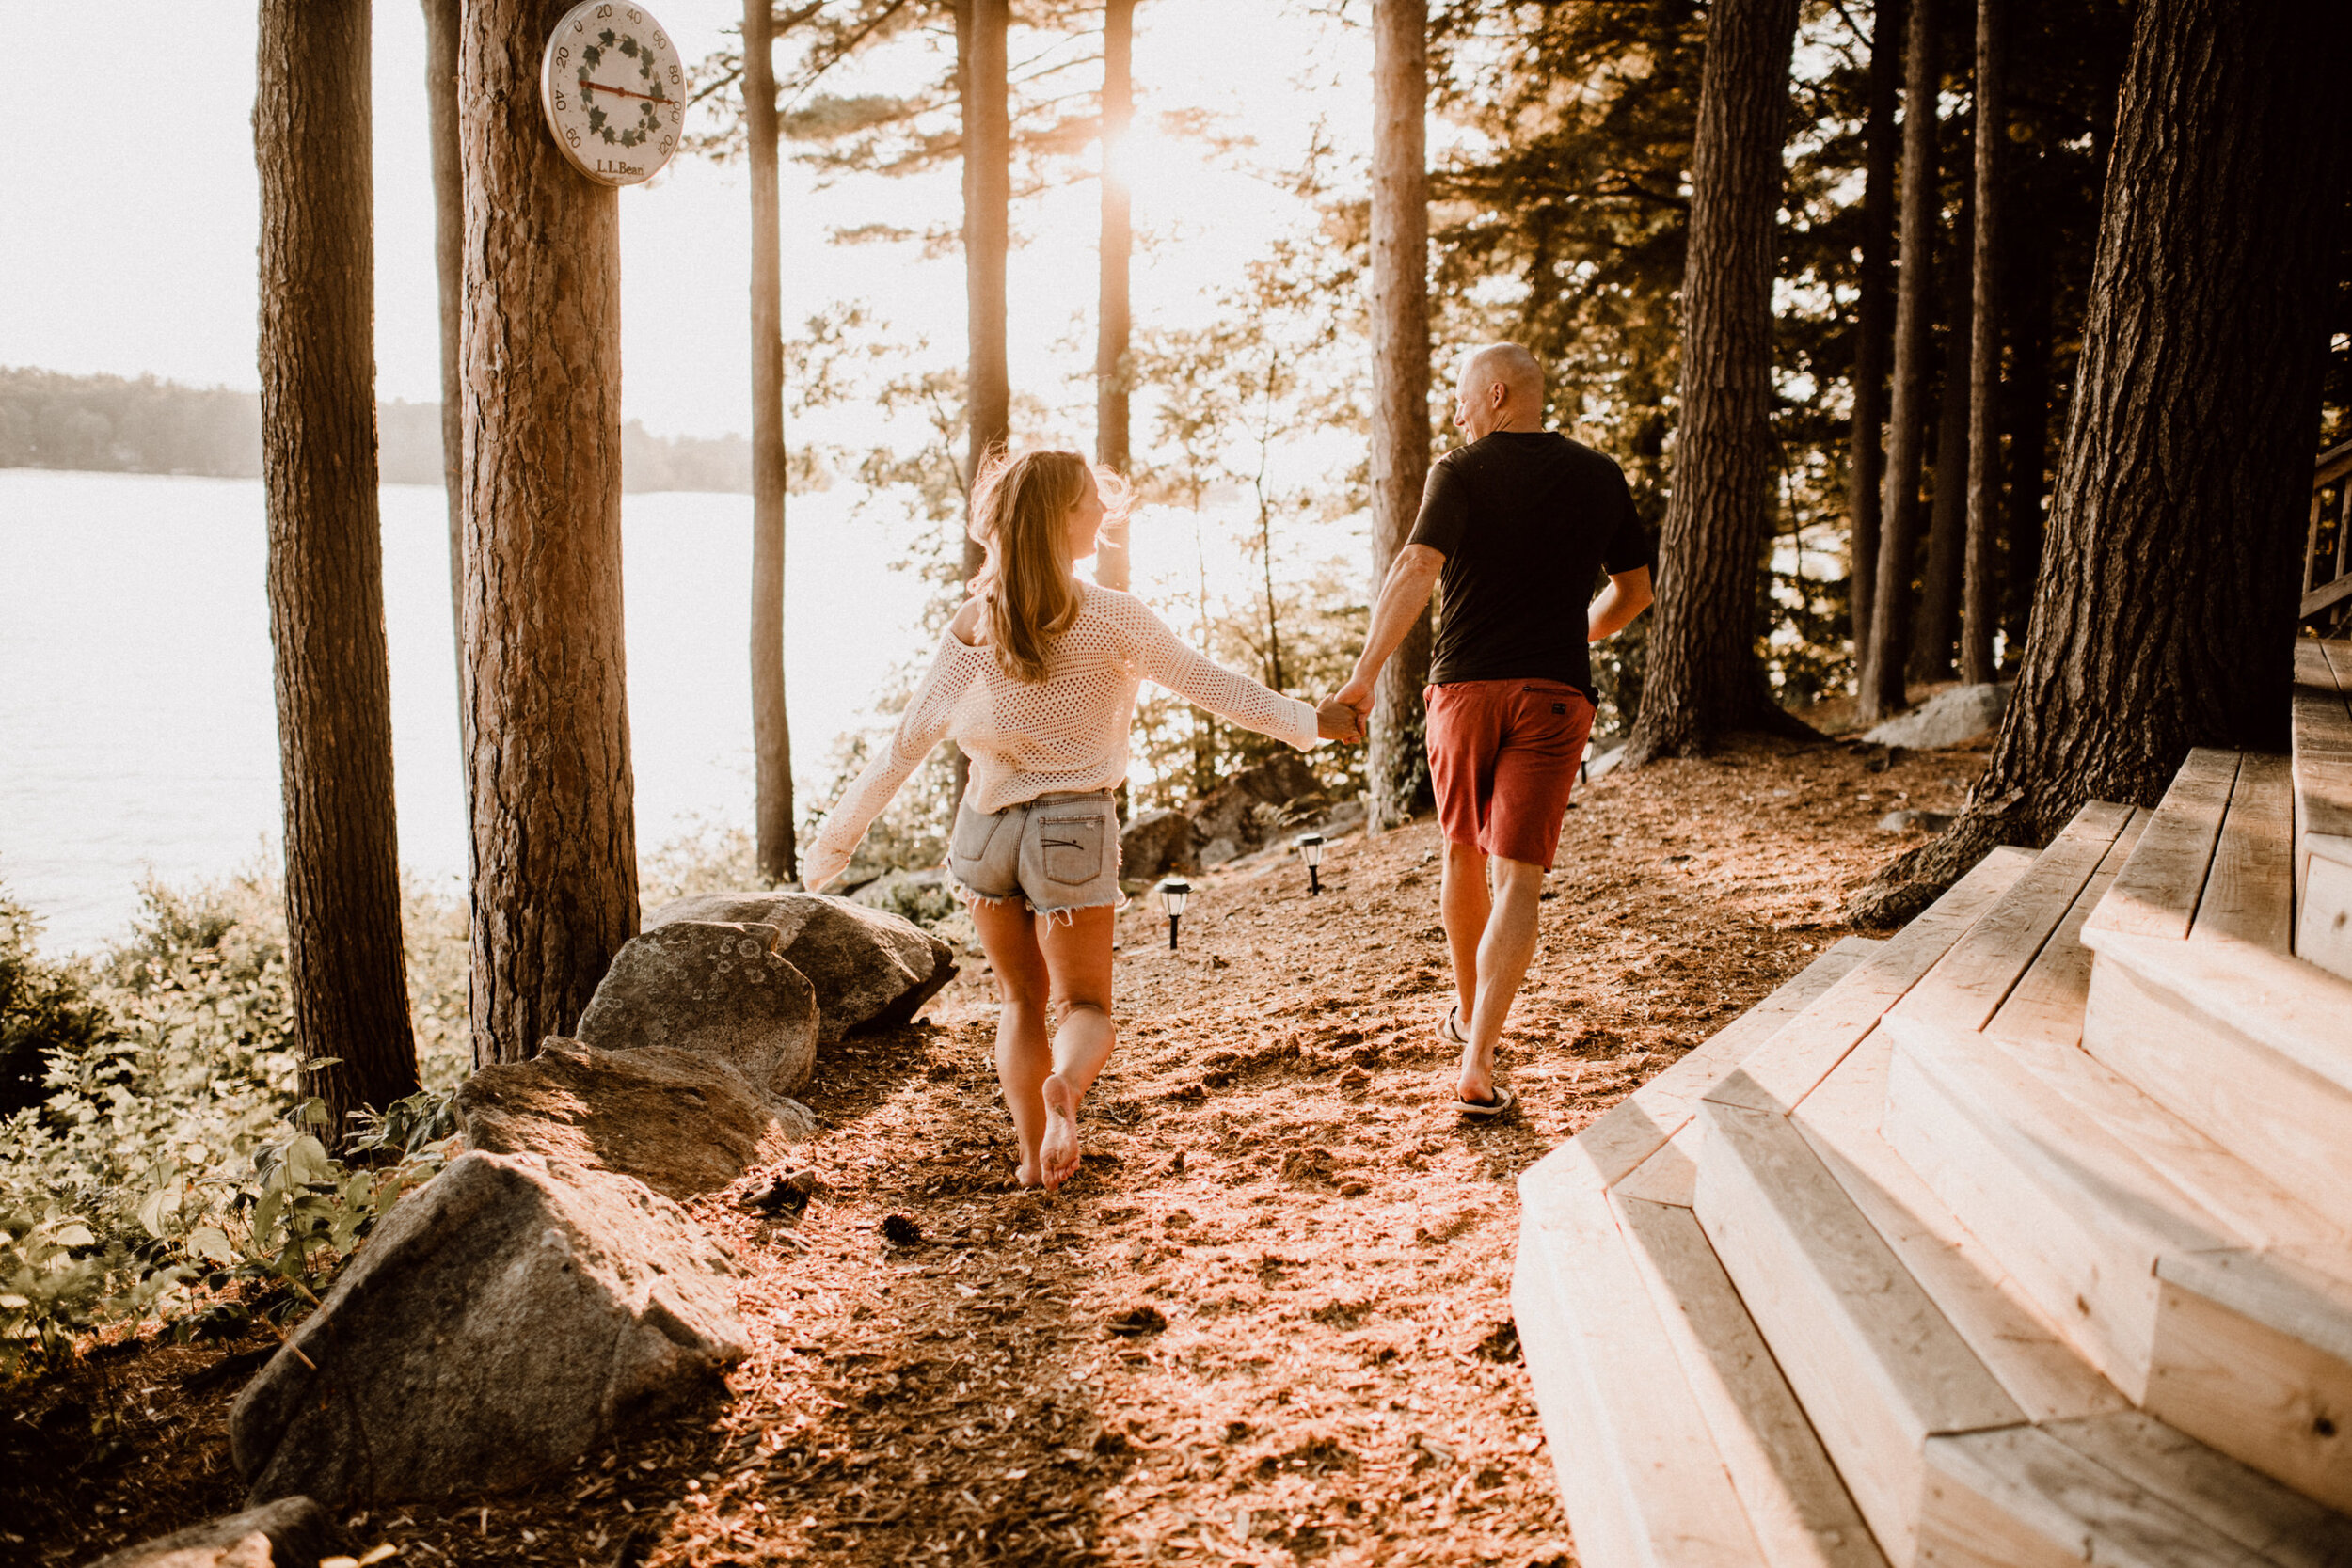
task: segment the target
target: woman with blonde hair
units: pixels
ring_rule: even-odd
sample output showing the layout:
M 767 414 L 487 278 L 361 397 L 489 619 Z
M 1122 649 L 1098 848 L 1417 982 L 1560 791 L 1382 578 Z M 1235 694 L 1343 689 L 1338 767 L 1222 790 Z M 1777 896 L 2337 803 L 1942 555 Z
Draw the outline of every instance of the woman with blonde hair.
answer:
M 1094 468 L 1074 452 L 1041 451 L 987 463 L 973 486 L 971 531 L 988 556 L 893 736 L 833 808 L 803 864 L 806 886 L 819 889 L 840 875 L 873 819 L 941 739 L 954 737 L 970 760 L 970 781 L 952 827 L 948 867 L 966 898 L 1001 990 L 995 1064 L 1019 1143 L 1019 1182 L 1057 1189 L 1079 1165 L 1078 1106 L 1113 1050 L 1112 936 L 1119 892 L 1119 832 L 1112 795 L 1126 774 L 1128 732 L 1140 680 L 1150 680 L 1232 721 L 1301 748 L 1357 735 L 1354 711 L 1331 703 L 1318 709 L 1220 667 L 1184 642 L 1136 596 L 1075 576 L 1074 562 L 1094 553 L 1108 511 Z

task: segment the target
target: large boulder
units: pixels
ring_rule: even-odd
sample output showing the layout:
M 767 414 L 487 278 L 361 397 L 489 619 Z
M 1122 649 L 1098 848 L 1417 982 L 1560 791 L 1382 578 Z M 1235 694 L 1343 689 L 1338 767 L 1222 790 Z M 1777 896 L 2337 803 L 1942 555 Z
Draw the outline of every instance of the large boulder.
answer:
M 761 1091 L 787 1096 L 805 1084 L 812 1070 L 820 1025 L 817 989 L 804 974 L 778 952 L 778 932 L 770 925 L 689 920 L 666 924 L 628 942 L 613 959 L 574 1031 L 580 1043 L 598 1052 L 666 1047 L 726 1063 Z
M 1189 815 L 1170 809 L 1159 809 L 1137 815 L 1120 833 L 1120 875 L 1123 879 L 1154 880 L 1170 873 L 1195 870 L 1193 823 Z
M 1991 733 L 2001 721 L 2012 687 L 2007 684 L 1983 684 L 1949 689 L 1914 710 L 1880 724 L 1859 737 L 1867 743 L 1914 750 L 1930 750 L 1962 745 Z
M 717 1385 L 723 1367 L 747 1354 L 733 1285 L 741 1271 L 674 1204 L 633 1179 L 538 1157 L 466 1152 L 388 1215 L 316 1310 L 238 1397 L 230 1415 L 230 1449 L 256 1503 L 304 1494 L 335 1508 L 517 1487 L 568 1466 L 634 1420 L 691 1402 Z
M 755 923 L 773 927 L 778 934 L 776 951 L 814 985 L 819 1014 L 819 1042 L 831 1043 L 853 1027 L 904 1024 L 957 974 L 950 947 L 904 918 L 829 895 L 787 892 L 696 895 L 675 899 L 655 910 L 644 924 L 647 935 L 679 923 Z
M 650 1046 L 624 1051 L 591 1051 L 578 1041 L 551 1036 L 531 1061 L 485 1065 L 459 1086 L 454 1105 L 467 1148 L 491 1153 L 548 1155 L 570 1165 L 632 1176 L 667 1197 L 680 1200 L 724 1186 L 753 1164 L 774 1163 L 793 1145 L 816 1135 L 817 1120 L 803 1104 L 760 1092 L 724 1063 L 671 1047 Z
M 350 1540 L 330 1515 L 310 1497 L 296 1496 L 213 1520 L 111 1554 L 91 1564 L 89 1568 L 315 1568 L 322 1558 L 344 1554 Z

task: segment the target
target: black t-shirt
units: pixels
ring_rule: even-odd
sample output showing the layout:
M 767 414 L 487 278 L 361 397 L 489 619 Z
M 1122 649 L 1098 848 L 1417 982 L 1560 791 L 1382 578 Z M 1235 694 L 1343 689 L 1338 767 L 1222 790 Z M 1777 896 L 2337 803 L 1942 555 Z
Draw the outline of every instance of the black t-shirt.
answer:
M 1449 452 L 1433 465 L 1411 540 L 1443 553 L 1430 680 L 1434 685 L 1493 679 L 1542 679 L 1561 682 L 1593 695 L 1587 639 L 1589 598 L 1601 571 L 1613 576 L 1652 566 L 1652 551 L 1619 465 L 1557 432 L 1497 432 Z

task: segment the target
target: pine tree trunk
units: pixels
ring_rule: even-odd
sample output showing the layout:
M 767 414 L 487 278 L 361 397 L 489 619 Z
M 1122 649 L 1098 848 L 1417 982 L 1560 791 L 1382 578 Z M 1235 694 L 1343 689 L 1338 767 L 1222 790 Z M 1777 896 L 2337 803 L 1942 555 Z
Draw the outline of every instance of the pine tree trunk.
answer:
M 2000 611 L 2011 665 L 2022 653 L 2042 552 L 2044 506 L 2047 496 L 2054 298 L 2050 272 L 2034 258 L 2016 258 L 2008 269 L 2013 302 L 2009 310 L 2015 324 L 2011 355 L 2014 384 L 2005 388 L 2002 403 L 2007 437 L 2009 484 Z
M 462 382 L 459 355 L 463 296 L 464 198 L 457 97 L 461 0 L 421 0 L 426 43 L 427 127 L 435 206 L 437 275 L 438 289 L 442 450 L 450 557 L 454 668 L 462 704 L 464 691 L 463 590 Z
M 2001 498 L 2001 457 L 1995 422 L 1999 395 L 2001 328 L 1998 308 L 2001 152 L 2008 141 L 2005 106 L 2005 0 L 1978 0 L 1974 182 L 1968 483 L 1965 522 L 1964 582 L 1960 679 L 1977 686 L 1995 679 L 1993 652 L 1996 590 L 1994 527 Z
M 259 12 L 255 136 L 261 203 L 259 334 L 272 643 L 280 749 L 290 1000 L 305 1092 L 326 1101 L 328 1144 L 341 1139 L 352 1110 L 384 1106 L 420 1087 L 406 994 L 397 851 L 374 424 L 370 29 L 367 0 L 263 0 Z
M 1883 428 L 1886 418 L 1888 359 L 1891 356 L 1894 309 L 1893 249 L 1896 163 L 1900 141 L 1896 118 L 1901 70 L 1905 0 L 1880 0 L 1873 21 L 1868 91 L 1853 381 L 1853 420 L 1850 437 L 1849 478 L 1851 640 L 1857 660 L 1866 645 L 1874 598 L 1881 528 L 1883 469 Z
M 1371 451 L 1373 577 L 1375 591 L 1414 527 L 1427 477 L 1431 440 L 1428 397 L 1431 379 L 1427 283 L 1428 195 L 1426 164 L 1427 19 L 1425 0 L 1374 0 L 1374 138 L 1371 219 L 1373 410 Z M 1367 738 L 1368 820 L 1374 831 L 1401 826 L 1431 800 L 1425 748 L 1424 689 L 1431 654 L 1431 626 L 1425 614 L 1409 632 L 1378 675 Z
M 2352 19 L 2340 8 L 2279 8 L 2246 0 L 2148 0 L 2137 16 L 2107 180 L 2080 360 L 2028 642 L 1989 768 L 1951 831 L 1885 867 L 1848 911 L 1857 919 L 1932 895 L 1998 842 L 2042 844 L 2090 799 L 2153 806 L 2190 747 L 2285 749 L 2301 532 L 2348 163 L 2344 120 L 2331 99 L 2331 74 L 2352 42 Z
M 1813 734 L 1772 702 L 1757 657 L 1770 514 L 1772 315 L 1775 221 L 1783 182 L 1783 151 L 1797 0 L 1718 0 L 1710 11 L 1692 159 L 1692 197 L 1683 293 L 1681 405 L 1671 493 L 1661 539 L 1657 621 L 1649 635 L 1645 680 L 1627 760 L 1705 753 L 1733 730 Z
M 617 949 L 635 932 L 639 914 L 622 610 L 618 192 L 593 183 L 563 160 L 537 101 L 540 58 L 553 8 L 543 0 L 469 0 L 461 59 L 461 135 L 467 188 L 464 441 L 468 755 L 471 826 L 471 1019 L 476 1063 L 528 1059 L 548 1034 L 569 1034 Z
M 1971 409 L 1974 193 L 1965 198 L 1947 252 L 1944 312 L 1947 327 L 1942 383 L 1939 395 L 1931 505 L 1919 615 L 1909 652 L 1908 679 L 1924 684 L 1951 677 L 1960 620 L 1969 475 L 1969 421 Z
M 786 504 L 787 472 L 784 419 L 778 141 L 771 0 L 744 0 L 744 95 L 752 206 L 751 343 L 752 356 L 753 549 L 750 631 L 751 687 L 754 721 L 757 874 L 771 887 L 798 879 L 785 657 Z
M 1904 669 L 1913 620 L 1911 596 L 1924 442 L 1931 300 L 1931 257 L 1934 230 L 1939 72 L 1936 60 L 1935 0 L 1911 0 L 1907 29 L 1899 284 L 1889 438 L 1883 491 L 1881 541 L 1869 638 L 1863 654 L 1857 694 L 1857 717 L 1871 723 L 1890 716 L 1905 706 Z
M 1009 223 L 1009 141 L 1008 64 L 1009 0 L 962 0 L 958 12 L 967 40 L 962 66 L 964 216 L 968 313 L 968 477 L 975 476 L 987 455 L 1007 446 L 1009 438 L 1009 394 L 1007 346 L 1007 283 Z M 985 552 L 966 532 L 963 546 L 963 576 L 967 581 L 980 569 Z
M 1099 270 L 1098 339 L 1096 355 L 1097 417 L 1096 453 L 1097 461 L 1123 476 L 1130 468 L 1130 398 L 1126 361 L 1130 347 L 1131 195 L 1124 146 L 1133 119 L 1132 60 L 1135 0 L 1104 0 L 1104 65 L 1101 129 L 1103 154 Z

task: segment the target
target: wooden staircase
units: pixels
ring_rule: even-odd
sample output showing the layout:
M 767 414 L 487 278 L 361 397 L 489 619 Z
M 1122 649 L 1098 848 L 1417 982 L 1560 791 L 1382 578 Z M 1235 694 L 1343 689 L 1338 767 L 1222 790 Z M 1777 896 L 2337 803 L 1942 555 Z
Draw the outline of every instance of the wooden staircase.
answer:
M 1527 1172 L 1513 1306 L 1583 1565 L 1631 1564 L 2352 1566 L 2352 643 L 2300 643 L 2293 759 L 2198 751 L 2153 812 L 2093 802 L 2042 852 L 1997 851 L 1891 942 L 1849 941 Z

